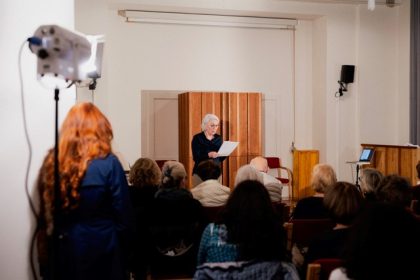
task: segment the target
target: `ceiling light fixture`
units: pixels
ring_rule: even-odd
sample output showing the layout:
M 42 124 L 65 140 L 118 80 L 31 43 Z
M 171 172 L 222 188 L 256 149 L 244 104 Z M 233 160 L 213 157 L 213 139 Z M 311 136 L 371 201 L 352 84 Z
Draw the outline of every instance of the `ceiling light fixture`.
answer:
M 125 17 L 127 22 L 146 23 L 169 24 L 192 25 L 213 26 L 237 27 L 271 29 L 293 29 L 298 23 L 296 19 L 288 19 L 268 17 L 254 17 L 248 16 L 226 15 L 195 14 L 191 13 L 160 12 L 152 11 L 143 11 L 121 10 L 117 12 L 120 16 Z

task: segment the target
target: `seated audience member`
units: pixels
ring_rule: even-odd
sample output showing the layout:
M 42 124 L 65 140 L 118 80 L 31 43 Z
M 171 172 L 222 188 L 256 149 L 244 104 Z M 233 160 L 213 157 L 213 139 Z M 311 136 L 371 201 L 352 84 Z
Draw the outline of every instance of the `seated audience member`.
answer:
M 158 189 L 158 186 L 160 181 L 161 173 L 160 169 L 155 161 L 149 158 L 139 158 L 130 169 L 128 181 L 129 180 L 130 185 L 129 187 L 132 204 L 135 211 L 142 207 L 153 199 Z
M 201 203 L 197 200 L 193 198 L 191 193 L 186 187 L 186 172 L 182 163 L 174 161 L 168 161 L 163 164 L 160 186 L 153 201 L 147 209 L 147 226 L 151 237 L 150 241 L 154 249 L 150 257 L 150 261 L 152 270 L 155 268 L 160 271 L 187 271 L 192 275 L 195 270 L 198 247 L 202 231 L 200 231 L 199 224 L 203 217 L 203 211 Z M 168 258 L 169 255 L 174 258 Z
M 315 236 L 309 246 L 305 259 L 305 264 L 301 271 L 302 279 L 305 279 L 305 274 L 308 263 L 312 263 L 315 259 L 334 258 L 339 258 L 341 259 L 345 257 L 344 252 L 342 251 L 351 228 L 350 228 L 364 206 L 364 200 L 362 195 L 354 185 L 347 182 L 338 182 L 326 191 L 323 201 L 323 205 L 332 221 L 336 224 L 335 228 L 319 235 Z
M 366 200 L 371 201 L 375 201 L 376 199 L 376 190 L 378 186 L 380 181 L 384 178 L 383 174 L 378 170 L 373 168 L 365 168 L 367 169 L 362 169 L 362 174 L 359 178 L 361 189 Z
M 146 225 L 146 221 L 147 217 L 146 210 L 149 205 L 153 200 L 159 184 L 161 175 L 160 169 L 155 161 L 149 158 L 139 158 L 130 169 L 129 176 L 129 189 L 131 201 L 135 212 L 136 226 L 136 233 L 134 241 L 133 252 L 130 259 L 130 263 L 131 269 L 136 279 L 141 279 L 140 275 L 146 275 L 147 261 L 150 251 L 149 234 Z
M 281 279 L 300 279 L 293 264 L 284 261 L 286 257 L 286 250 L 285 246 L 286 236 L 285 228 L 278 222 L 278 218 L 273 208 L 267 190 L 262 183 L 254 180 L 245 180 L 238 184 L 230 196 L 226 204 L 222 210 L 217 221 L 208 225 L 203 233 L 200 244 L 198 256 L 198 266 L 193 279 L 233 279 L 233 274 L 238 279 Z
M 404 208 L 410 208 L 412 199 L 412 186 L 411 182 L 408 178 L 402 177 L 396 174 L 391 174 L 384 177 L 379 184 L 376 192 L 376 196 L 378 201 L 392 204 L 397 205 Z
M 200 201 L 201 204 L 205 207 L 215 207 L 224 205 L 226 202 L 230 193 L 230 189 L 220 183 L 218 179 L 221 175 L 221 171 L 219 165 L 212 160 L 206 160 L 199 163 L 197 167 L 197 173 L 203 182 L 191 190 L 191 192 L 194 198 Z
M 420 226 L 420 221 L 414 217 L 411 213 L 399 206 L 386 203 L 374 203 L 368 205 L 365 210 L 358 217 L 353 226 L 346 243 L 347 253 L 345 260 L 340 268 L 333 270 L 330 276 L 329 280 L 345 280 L 398 279 L 419 279 L 419 272 L 418 268 L 420 261 Z
M 163 164 L 162 170 L 162 175 L 160 185 L 155 197 L 164 199 L 173 200 L 192 198 L 192 194 L 187 188 L 186 172 L 184 167 L 182 163 L 174 161 L 168 161 Z
M 239 168 L 235 177 L 235 181 L 234 184 L 235 188 L 240 182 L 247 180 L 255 180 L 263 184 L 263 177 L 261 173 L 254 167 L 253 166 L 248 164 L 249 165 L 245 165 Z
M 269 170 L 268 164 L 266 159 L 262 157 L 256 157 L 251 160 L 250 165 L 254 166 L 256 169 L 260 171 L 263 176 L 264 185 L 267 189 L 270 195 L 271 201 L 273 202 L 277 202 L 281 201 L 282 197 L 282 190 L 283 186 L 282 186 L 280 181 L 274 177 L 268 174 Z
M 336 175 L 335 171 L 331 165 L 323 164 L 318 164 L 314 166 L 312 175 L 311 184 L 311 188 L 315 191 L 315 195 L 310 197 L 300 199 L 297 204 L 294 210 L 292 215 L 292 219 L 319 219 L 328 218 L 327 214 L 323 206 L 323 202 L 324 194 L 326 190 L 337 182 Z

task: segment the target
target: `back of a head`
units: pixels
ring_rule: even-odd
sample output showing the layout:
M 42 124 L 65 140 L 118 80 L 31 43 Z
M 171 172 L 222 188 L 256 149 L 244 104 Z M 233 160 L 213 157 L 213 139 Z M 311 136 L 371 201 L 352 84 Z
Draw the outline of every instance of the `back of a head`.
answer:
M 111 142 L 113 138 L 113 133 L 111 125 L 109 121 L 95 105 L 89 102 L 81 102 L 73 106 L 69 111 L 64 121 L 61 129 L 59 147 L 59 154 L 58 156 L 60 173 L 63 174 L 61 182 L 62 197 L 65 197 L 63 207 L 73 209 L 78 206 L 79 198 L 79 192 L 78 188 L 88 166 L 92 159 L 100 158 L 104 158 L 112 152 Z
M 63 123 L 61 130 L 59 150 L 60 158 L 60 163 L 64 157 L 90 158 L 103 157 L 112 151 L 111 142 L 113 138 L 113 133 L 111 125 L 109 121 L 95 105 L 89 102 L 82 102 L 73 106 L 68 113 Z
M 247 164 L 249 165 L 245 165 L 239 168 L 236 175 L 234 185 L 235 187 L 240 183 L 243 181 L 248 180 L 254 180 L 258 181 L 263 184 L 263 177 L 261 173 L 256 168 L 251 165 Z
M 366 189 L 366 193 L 375 193 L 376 190 L 379 185 L 380 181 L 384 178 L 383 174 L 378 170 L 373 168 L 365 168 L 367 169 L 363 169 L 363 182 Z
M 359 213 L 362 208 L 364 201 L 362 194 L 359 191 L 354 185 L 347 182 L 338 182 L 326 190 L 323 200 L 323 205 L 332 221 L 338 223 L 345 225 L 350 226 Z
M 392 204 L 384 203 L 371 203 L 359 216 L 355 222 L 347 242 L 348 250 L 348 256 L 344 266 L 347 270 L 347 276 L 352 279 L 358 280 L 371 279 L 418 279 L 418 265 L 420 262 L 420 254 L 415 253 L 420 251 L 420 221 L 407 210 Z
M 313 190 L 319 193 L 325 193 L 326 189 L 331 186 L 337 182 L 337 178 L 336 173 L 332 166 L 331 165 L 323 164 L 318 164 L 314 166 L 312 176 L 311 182 L 311 186 Z
M 255 157 L 250 161 L 250 165 L 251 165 L 257 169 L 258 170 L 264 172 L 266 172 L 268 168 L 267 161 L 265 158 L 261 157 Z
M 219 178 L 221 174 L 221 170 L 219 165 L 212 160 L 211 159 L 200 162 L 197 167 L 197 173 L 200 178 L 204 181 L 206 181 L 210 179 L 214 179 L 215 180 Z
M 163 166 L 162 169 L 162 174 L 160 188 L 180 188 L 182 180 L 186 177 L 186 172 L 184 167 L 182 163 L 175 161 L 166 161 Z
M 393 204 L 398 205 L 402 207 L 410 207 L 412 198 L 412 185 L 408 178 L 402 177 L 396 174 L 392 174 L 384 177 L 381 181 L 376 191 L 376 196 L 378 200 L 384 202 Z
M 256 259 L 261 260 L 281 260 L 284 256 L 284 242 L 285 234 L 283 226 L 280 224 L 276 213 L 273 208 L 268 191 L 261 182 L 253 180 L 244 180 L 238 184 L 230 196 L 225 206 L 221 211 L 217 223 L 222 223 L 226 225 L 228 232 L 228 243 L 239 244 L 241 259 L 246 260 Z
M 149 186 L 156 186 L 159 184 L 161 177 L 161 171 L 156 162 L 149 158 L 138 158 L 134 164 L 131 168 L 129 174 L 129 181 L 132 186 L 140 187 Z

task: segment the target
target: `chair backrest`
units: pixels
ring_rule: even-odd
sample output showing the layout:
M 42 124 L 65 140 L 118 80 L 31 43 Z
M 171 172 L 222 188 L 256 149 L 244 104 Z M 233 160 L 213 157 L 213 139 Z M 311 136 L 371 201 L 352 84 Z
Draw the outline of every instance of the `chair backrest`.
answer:
M 283 223 L 288 220 L 290 212 L 290 206 L 285 203 L 279 202 L 272 202 L 272 204 L 274 208 L 277 212 L 280 218 L 280 222 Z
M 268 167 L 271 169 L 278 169 L 278 177 L 281 177 L 281 169 L 280 171 L 281 163 L 281 159 L 278 157 L 265 157 L 265 158 L 267 161 Z
M 312 262 L 314 263 L 309 264 L 307 269 L 306 280 L 328 280 L 330 275 L 333 270 L 341 266 L 342 259 L 319 259 Z
M 309 246 L 309 245 L 312 240 L 314 236 L 332 229 L 335 227 L 335 223 L 333 223 L 331 219 L 291 219 L 288 223 L 293 224 L 292 231 L 292 236 L 291 243 L 293 244 L 295 243 L 305 247 Z
M 204 224 L 213 223 L 216 221 L 217 217 L 218 214 L 223 207 L 224 206 L 219 206 L 215 207 L 203 207 L 203 214 Z
M 292 173 L 290 169 L 281 165 L 281 159 L 278 157 L 264 157 L 267 161 L 268 167 L 271 169 L 277 169 L 277 176 L 276 178 L 283 184 L 288 184 L 289 200 L 290 202 L 292 199 L 292 190 L 293 192 L 292 185 Z M 287 177 L 282 177 L 281 173 L 282 171 L 280 170 L 284 170 L 287 174 Z

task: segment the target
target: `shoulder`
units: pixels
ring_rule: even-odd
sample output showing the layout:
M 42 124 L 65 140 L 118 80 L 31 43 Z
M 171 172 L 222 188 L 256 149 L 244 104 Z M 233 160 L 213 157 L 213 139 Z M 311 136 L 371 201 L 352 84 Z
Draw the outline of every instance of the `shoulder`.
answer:
M 108 155 L 103 158 L 96 158 L 91 160 L 90 165 L 95 166 L 101 166 L 101 167 L 105 166 L 114 167 L 118 167 L 122 169 L 122 166 L 119 160 L 114 154 L 110 153 Z
M 195 140 L 202 139 L 204 136 L 204 132 L 199 132 L 201 133 L 198 133 L 193 136 L 193 140 Z

